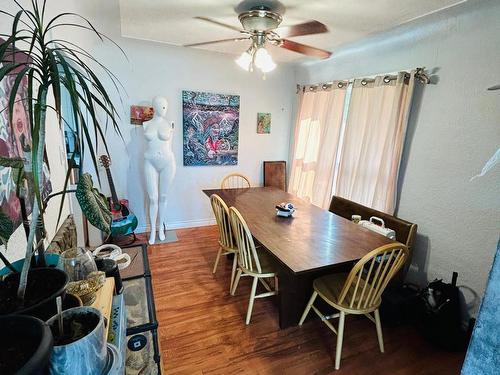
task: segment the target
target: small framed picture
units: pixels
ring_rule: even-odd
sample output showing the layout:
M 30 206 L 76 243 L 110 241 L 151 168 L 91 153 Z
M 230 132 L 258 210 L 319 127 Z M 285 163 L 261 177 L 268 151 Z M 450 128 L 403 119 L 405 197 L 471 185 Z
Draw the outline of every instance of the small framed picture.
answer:
M 257 133 L 260 134 L 270 134 L 271 128 L 271 113 L 258 113 L 257 116 Z
M 153 117 L 154 111 L 153 107 L 147 106 L 142 106 L 132 105 L 130 108 L 130 120 L 131 124 L 136 125 L 143 125 L 143 123 L 152 119 Z

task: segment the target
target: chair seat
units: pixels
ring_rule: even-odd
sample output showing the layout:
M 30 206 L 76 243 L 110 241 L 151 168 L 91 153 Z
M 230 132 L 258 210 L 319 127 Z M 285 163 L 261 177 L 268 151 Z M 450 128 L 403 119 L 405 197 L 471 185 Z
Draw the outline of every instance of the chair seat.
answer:
M 354 302 L 352 308 L 347 301 L 351 301 L 351 298 L 354 293 L 355 285 L 355 281 L 352 285 L 342 303 L 338 302 L 339 297 L 349 274 L 350 273 L 337 273 L 325 276 L 324 276 L 314 280 L 313 285 L 315 291 L 329 304 L 337 309 L 341 309 L 350 313 L 357 314 L 363 314 L 375 310 L 380 304 L 381 300 L 377 301 L 372 305 L 365 309 L 357 308 L 361 293 L 365 283 L 362 278 L 360 281 Z M 368 286 L 365 292 L 365 298 L 369 291 Z
M 276 262 L 272 256 L 265 250 L 261 248 L 256 248 L 257 252 L 262 271 L 262 273 L 276 273 L 277 271 L 277 267 Z

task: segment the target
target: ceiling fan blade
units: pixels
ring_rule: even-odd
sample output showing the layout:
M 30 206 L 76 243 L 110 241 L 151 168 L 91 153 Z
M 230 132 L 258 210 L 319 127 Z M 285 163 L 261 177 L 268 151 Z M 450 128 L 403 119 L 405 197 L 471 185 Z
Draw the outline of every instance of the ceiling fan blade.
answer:
M 323 59 L 329 58 L 332 53 L 328 51 L 307 45 L 300 43 L 295 42 L 287 39 L 282 39 L 279 45 L 280 47 L 309 56 L 313 57 L 317 57 Z
M 488 90 L 492 91 L 496 90 L 500 90 L 500 84 L 498 85 L 496 85 L 488 88 Z
M 235 31 L 241 32 L 243 31 L 239 28 L 228 24 L 226 24 L 210 18 L 208 17 L 204 17 L 198 16 L 193 18 L 197 19 L 212 23 L 213 24 L 227 28 L 228 28 Z
M 314 20 L 291 26 L 286 26 L 280 27 L 274 30 L 280 37 L 285 38 L 306 35 L 316 34 L 328 32 L 328 28 L 322 23 Z
M 203 42 L 188 44 L 182 45 L 185 47 L 193 47 L 205 45 L 221 43 L 228 42 L 236 42 L 251 39 L 248 37 L 241 37 L 239 38 L 232 38 L 220 40 L 213 41 Z

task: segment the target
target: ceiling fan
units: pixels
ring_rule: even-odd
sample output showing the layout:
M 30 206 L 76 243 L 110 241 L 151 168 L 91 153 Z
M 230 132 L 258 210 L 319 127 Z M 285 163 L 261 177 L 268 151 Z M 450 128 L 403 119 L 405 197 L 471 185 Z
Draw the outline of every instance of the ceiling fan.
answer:
M 276 65 L 265 47 L 267 43 L 308 56 L 325 59 L 331 56 L 331 52 L 287 39 L 291 37 L 316 34 L 328 32 L 327 27 L 320 22 L 314 20 L 291 26 L 279 27 L 282 21 L 285 8 L 283 4 L 276 0 L 244 0 L 235 9 L 243 29 L 229 25 L 207 17 L 195 17 L 198 19 L 242 33 L 241 37 L 197 43 L 184 45 L 188 47 L 192 47 L 234 41 L 251 41 L 251 46 L 235 62 L 246 71 L 252 71 L 255 66 L 265 73 L 272 71 Z

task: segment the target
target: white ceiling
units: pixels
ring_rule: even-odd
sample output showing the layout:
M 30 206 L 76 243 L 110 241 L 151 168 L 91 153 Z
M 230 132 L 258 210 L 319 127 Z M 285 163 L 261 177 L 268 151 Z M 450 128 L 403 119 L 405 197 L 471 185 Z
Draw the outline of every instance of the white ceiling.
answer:
M 398 25 L 465 1 L 464 0 L 297 0 L 282 0 L 287 9 L 281 26 L 291 25 L 314 19 L 324 23 L 329 29 L 330 33 L 291 38 L 296 41 L 332 51 L 340 46 L 363 38 L 371 34 L 384 31 Z M 236 37 L 240 36 L 237 32 L 193 18 L 197 16 L 209 17 L 228 24 L 241 27 L 234 9 L 240 1 L 222 0 L 120 0 L 121 22 L 122 35 L 126 37 L 162 42 L 175 45 L 180 45 Z M 247 49 L 249 45 L 248 41 L 242 42 L 230 42 L 205 46 L 198 48 L 236 55 Z M 304 59 L 303 55 L 271 46 L 270 51 L 276 61 L 295 61 Z

